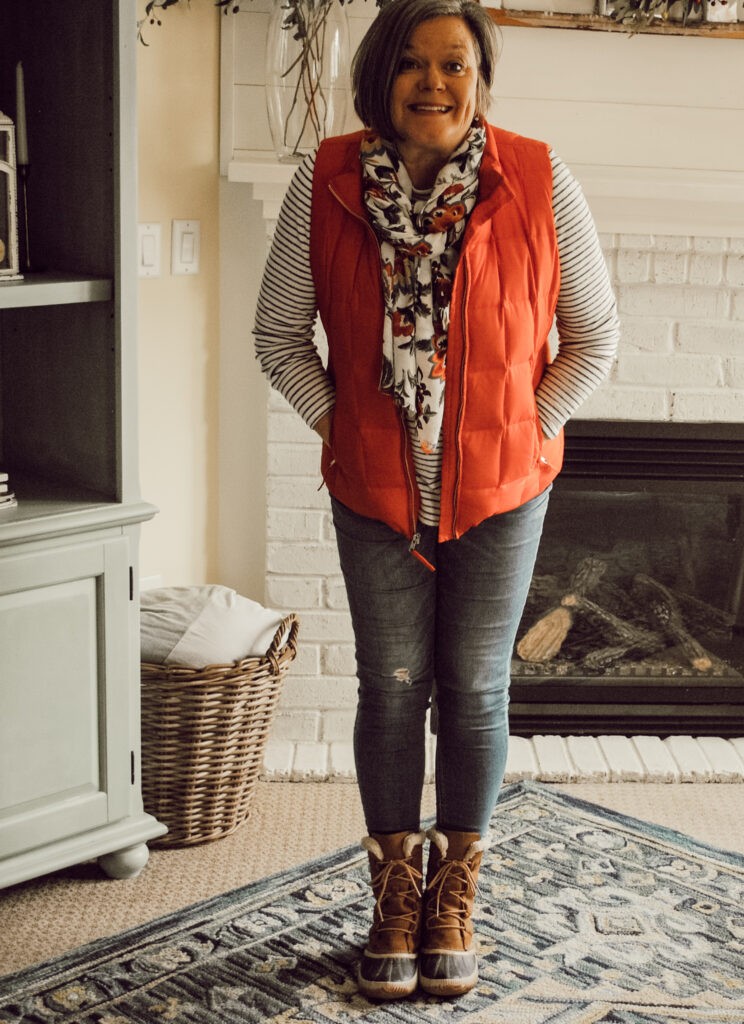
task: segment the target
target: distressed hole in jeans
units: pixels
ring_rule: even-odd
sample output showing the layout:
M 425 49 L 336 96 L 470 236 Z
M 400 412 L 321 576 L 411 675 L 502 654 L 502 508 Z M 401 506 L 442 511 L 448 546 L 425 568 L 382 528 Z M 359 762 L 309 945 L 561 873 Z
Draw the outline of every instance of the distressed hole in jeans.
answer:
M 399 668 L 394 671 L 393 678 L 400 682 L 410 685 L 412 681 L 411 679 L 410 670 L 407 668 Z

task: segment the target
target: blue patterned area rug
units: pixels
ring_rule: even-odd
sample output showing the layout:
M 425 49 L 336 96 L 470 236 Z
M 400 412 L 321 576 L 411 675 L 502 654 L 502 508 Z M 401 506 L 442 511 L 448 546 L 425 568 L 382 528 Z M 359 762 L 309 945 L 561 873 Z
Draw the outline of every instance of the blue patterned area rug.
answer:
M 419 995 L 398 1003 L 374 1004 L 359 996 L 353 978 L 358 951 L 365 938 L 372 912 L 365 855 L 355 847 L 205 902 L 0 981 L 0 1022 L 39 1024 L 218 1024 L 320 1024 L 416 1022 L 487 1024 L 744 1024 L 744 858 L 697 843 L 681 834 L 657 828 L 574 799 L 539 784 L 523 783 L 505 789 L 493 820 L 493 844 L 482 865 L 477 923 L 481 953 L 481 980 L 476 990 L 454 1002 Z

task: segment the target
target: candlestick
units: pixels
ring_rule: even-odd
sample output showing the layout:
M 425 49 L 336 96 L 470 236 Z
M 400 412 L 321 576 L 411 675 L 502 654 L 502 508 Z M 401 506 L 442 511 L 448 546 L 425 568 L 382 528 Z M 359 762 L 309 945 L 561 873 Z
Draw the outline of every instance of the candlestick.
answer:
M 26 114 L 24 74 L 22 62 L 19 61 L 16 66 L 16 139 L 17 161 L 19 167 L 29 164 Z
M 22 245 L 22 254 L 23 268 L 27 273 L 32 271 L 30 251 L 29 223 L 28 212 L 28 192 L 27 185 L 30 166 L 27 164 L 19 164 L 18 171 L 21 186 L 20 193 L 20 208 L 22 224 L 22 231 L 21 235 Z

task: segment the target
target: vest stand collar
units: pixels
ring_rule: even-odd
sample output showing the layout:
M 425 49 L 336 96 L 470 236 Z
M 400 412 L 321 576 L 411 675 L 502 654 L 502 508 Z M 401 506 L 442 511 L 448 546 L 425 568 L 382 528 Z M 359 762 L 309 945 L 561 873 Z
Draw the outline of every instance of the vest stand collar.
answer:
M 361 176 L 357 170 L 341 172 L 329 181 L 329 189 L 341 203 L 345 207 L 353 214 L 366 219 L 366 213 L 363 200 Z
M 492 126 L 486 124 L 487 136 L 479 176 L 483 194 L 489 196 L 488 201 L 477 203 L 470 219 L 471 230 L 484 221 L 490 219 L 497 210 L 514 199 L 514 193 L 504 177 Z M 351 213 L 366 219 L 360 172 L 355 169 L 342 171 L 329 181 L 329 188 L 336 197 Z M 351 136 L 352 144 L 357 151 L 364 134 L 361 130 Z

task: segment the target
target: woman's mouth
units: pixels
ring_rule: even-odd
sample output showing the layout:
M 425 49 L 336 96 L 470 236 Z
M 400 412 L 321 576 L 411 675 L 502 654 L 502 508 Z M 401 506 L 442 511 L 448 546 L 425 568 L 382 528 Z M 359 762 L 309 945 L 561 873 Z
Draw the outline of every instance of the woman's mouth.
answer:
M 415 112 L 432 113 L 448 113 L 451 108 L 445 105 L 423 104 L 409 104 L 409 109 Z

